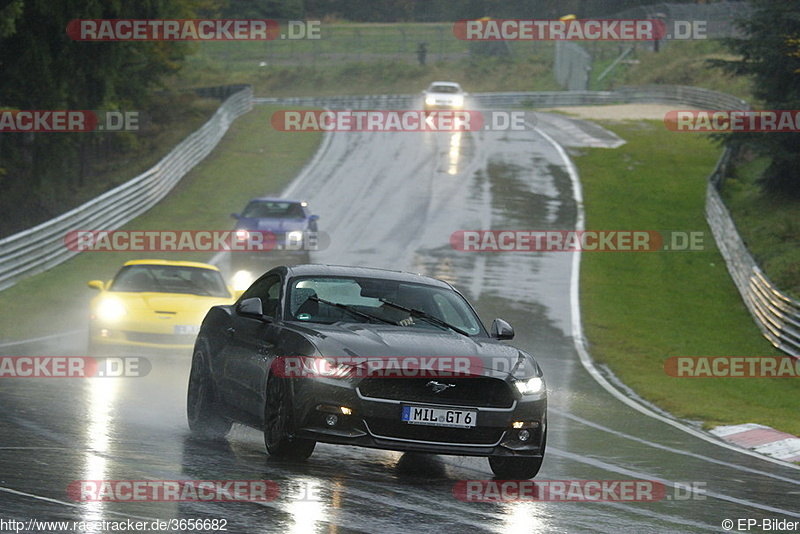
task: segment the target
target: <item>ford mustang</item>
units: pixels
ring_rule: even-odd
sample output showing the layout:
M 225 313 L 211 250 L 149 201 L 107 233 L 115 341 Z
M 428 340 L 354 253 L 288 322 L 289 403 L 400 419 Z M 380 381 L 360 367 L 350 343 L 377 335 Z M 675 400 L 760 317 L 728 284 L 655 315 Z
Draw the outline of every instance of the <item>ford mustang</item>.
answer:
M 257 279 L 234 304 L 214 306 L 206 315 L 196 340 L 188 385 L 187 412 L 190 430 L 197 436 L 218 439 L 224 437 L 235 422 L 261 429 L 270 456 L 308 458 L 318 442 L 427 453 L 487 457 L 495 476 L 505 479 L 528 479 L 538 474 L 546 447 L 546 389 L 541 368 L 530 354 L 503 343 L 515 335 L 509 323 L 496 318 L 488 332 L 467 300 L 448 283 L 421 275 L 360 267 L 303 265 L 275 267 Z
M 202 320 L 209 308 L 218 304 L 233 304 L 236 296 L 225 283 L 218 269 L 212 265 L 198 262 L 155 260 L 135 260 L 126 262 L 111 281 L 94 280 L 89 282 L 88 286 L 101 292 L 90 302 L 89 353 L 95 353 L 101 349 L 128 347 L 191 348 Z

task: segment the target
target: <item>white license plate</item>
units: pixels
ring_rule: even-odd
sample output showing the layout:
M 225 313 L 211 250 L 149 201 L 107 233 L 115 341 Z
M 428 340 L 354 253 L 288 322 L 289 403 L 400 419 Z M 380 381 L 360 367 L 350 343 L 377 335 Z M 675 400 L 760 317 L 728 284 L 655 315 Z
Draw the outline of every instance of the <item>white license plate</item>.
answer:
M 403 406 L 402 411 L 401 420 L 411 424 L 465 428 L 470 428 L 476 426 L 477 411 L 443 408 L 438 408 L 418 406 Z
M 174 335 L 186 335 L 195 334 L 199 333 L 200 325 L 174 325 Z

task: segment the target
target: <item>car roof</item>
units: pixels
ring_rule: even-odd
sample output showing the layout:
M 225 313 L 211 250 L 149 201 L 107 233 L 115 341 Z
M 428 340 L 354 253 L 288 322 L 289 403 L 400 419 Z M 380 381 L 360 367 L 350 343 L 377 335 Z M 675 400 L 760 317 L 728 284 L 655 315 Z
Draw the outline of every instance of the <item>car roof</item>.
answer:
M 446 282 L 428 276 L 401 271 L 357 266 L 353 266 L 318 264 L 302 264 L 304 265 L 286 266 L 277 269 L 284 269 L 288 276 L 292 277 L 305 276 L 332 276 L 374 278 L 403 282 L 425 284 L 444 288 L 453 289 L 451 285 Z
M 305 205 L 306 203 L 305 201 L 276 197 L 264 196 L 266 197 L 258 197 L 250 199 L 248 202 L 283 202 L 301 204 Z
M 124 263 L 123 266 L 136 265 L 147 265 L 170 266 L 190 267 L 207 269 L 216 271 L 220 271 L 216 266 L 209 264 L 200 262 L 188 261 L 180 261 L 157 259 L 141 259 L 139 260 L 131 260 Z
M 430 86 L 439 85 L 450 86 L 457 87 L 461 87 L 459 83 L 455 82 L 445 81 L 435 81 L 430 84 Z

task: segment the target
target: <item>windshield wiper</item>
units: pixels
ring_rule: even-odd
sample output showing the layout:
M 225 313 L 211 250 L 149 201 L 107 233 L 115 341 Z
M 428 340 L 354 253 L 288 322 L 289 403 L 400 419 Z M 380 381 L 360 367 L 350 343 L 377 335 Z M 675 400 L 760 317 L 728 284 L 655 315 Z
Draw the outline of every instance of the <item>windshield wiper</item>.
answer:
M 342 309 L 354 315 L 364 318 L 371 319 L 398 326 L 398 323 L 376 316 L 354 309 L 351 306 L 322 299 L 317 296 L 309 296 L 308 299 Z
M 470 334 L 464 330 L 426 312 L 412 308 L 409 308 L 399 304 L 390 301 L 384 298 L 377 299 L 389 306 L 399 309 L 408 313 L 413 317 L 417 317 L 437 326 L 454 331 L 465 336 L 470 337 Z

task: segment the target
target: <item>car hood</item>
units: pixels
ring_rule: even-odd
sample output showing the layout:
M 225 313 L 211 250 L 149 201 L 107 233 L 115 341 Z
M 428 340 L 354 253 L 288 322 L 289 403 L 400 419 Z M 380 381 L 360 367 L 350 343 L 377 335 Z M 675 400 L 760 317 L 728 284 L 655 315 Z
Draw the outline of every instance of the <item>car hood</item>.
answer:
M 380 325 L 348 324 L 341 323 L 332 325 L 315 325 L 306 335 L 320 353 L 326 356 L 349 358 L 372 358 L 379 359 L 395 357 L 466 357 L 475 363 L 480 359 L 482 371 L 486 374 L 506 376 L 517 363 L 520 358 L 533 358 L 518 349 L 488 338 L 473 338 L 450 332 Z
M 234 301 L 233 297 L 215 297 L 186 294 L 150 292 L 106 292 L 104 298 L 116 298 L 122 301 L 126 308 L 132 311 L 162 311 L 170 313 L 189 312 L 195 312 L 201 309 L 203 314 L 212 306 L 220 304 L 230 304 Z
M 257 231 L 279 233 L 284 233 L 296 230 L 305 230 L 309 222 L 305 219 L 301 219 L 291 218 L 293 219 L 265 218 L 241 218 L 237 228 L 253 231 Z

